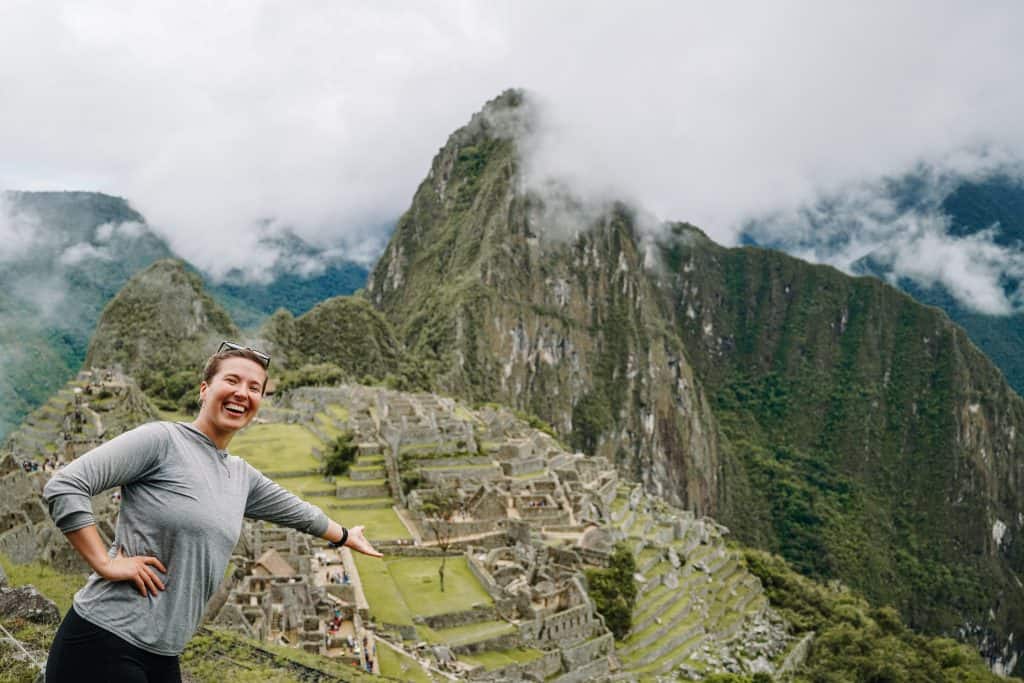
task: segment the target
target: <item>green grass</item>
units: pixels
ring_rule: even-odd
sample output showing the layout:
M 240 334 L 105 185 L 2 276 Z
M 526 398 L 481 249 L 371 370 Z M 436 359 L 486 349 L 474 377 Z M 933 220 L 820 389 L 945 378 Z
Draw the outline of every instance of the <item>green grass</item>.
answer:
M 260 471 L 296 471 L 317 469 L 322 465 L 312 454 L 312 448 L 322 448 L 323 444 L 315 435 L 303 426 L 294 424 L 254 424 L 235 436 L 230 445 L 231 452 L 244 458 Z
M 516 632 L 516 627 L 512 624 L 502 621 L 486 621 L 440 630 L 434 630 L 422 626 L 418 630 L 428 642 L 438 644 L 446 644 L 453 647 L 461 645 L 483 641 L 492 638 Z
M 24 585 L 32 585 L 42 594 L 55 602 L 62 616 L 70 609 L 74 593 L 84 585 L 88 574 L 61 574 L 47 564 L 36 562 L 20 565 L 13 564 L 5 555 L 0 554 L 0 564 L 7 576 L 9 585 L 16 587 Z
M 347 423 L 350 418 L 349 410 L 337 404 L 329 404 L 325 409 L 328 414 L 337 422 Z
M 543 652 L 539 650 L 523 648 L 499 651 L 489 651 L 471 655 L 460 655 L 459 659 L 471 664 L 476 664 L 482 666 L 489 671 L 496 670 L 512 664 L 525 664 L 533 661 L 543 656 Z
M 284 488 L 295 493 L 300 496 L 308 492 L 319 492 L 324 491 L 335 492 L 337 485 L 320 475 L 307 475 L 298 477 L 279 477 L 274 480 Z
M 437 442 L 422 442 L 420 443 L 412 443 L 400 446 L 399 451 L 400 455 L 418 453 L 425 451 L 433 451 L 437 449 L 440 444 Z
M 336 509 L 357 508 L 362 505 L 385 505 L 389 507 L 395 504 L 394 498 L 388 497 L 369 497 L 367 498 L 353 498 L 349 499 L 331 498 L 329 508 Z
M 362 487 L 381 486 L 386 484 L 387 480 L 383 478 L 379 479 L 361 480 L 355 480 L 345 477 L 339 477 L 337 480 L 338 485 L 342 487 Z
M 418 466 L 419 469 L 427 471 L 487 471 L 495 469 L 494 464 L 460 464 L 456 465 L 432 465 Z
M 445 592 L 440 592 L 438 570 L 441 558 L 399 558 L 386 562 L 406 604 L 415 605 L 415 614 L 425 616 L 468 610 L 477 604 L 492 605 L 492 600 L 469 569 L 465 557 L 448 557 L 445 566 Z
M 374 508 L 342 511 L 331 509 L 331 517 L 342 517 L 338 521 L 348 527 L 362 525 L 366 527 L 365 533 L 368 538 L 379 540 L 388 540 L 407 539 L 411 538 L 409 531 L 391 508 Z
M 471 609 L 476 604 L 492 604 L 491 599 L 470 571 L 463 557 L 451 557 L 447 559 L 445 574 L 445 593 L 439 590 L 437 567 L 441 563 L 439 558 L 386 558 L 382 561 L 354 555 L 372 615 L 380 622 L 397 625 L 413 625 L 413 616 L 429 616 Z
M 335 422 L 326 413 L 318 413 L 313 417 L 317 427 L 325 433 L 330 438 L 335 438 L 341 435 L 343 430 L 338 427 Z
M 221 629 L 202 629 L 189 643 L 181 658 L 182 669 L 193 680 L 205 683 L 220 683 L 224 681 L 247 683 L 298 683 L 309 678 L 308 671 L 291 665 L 297 664 L 315 669 L 322 674 L 317 680 L 371 681 L 376 679 L 346 664 L 305 652 L 300 649 L 254 641 Z
M 358 554 L 353 554 L 363 588 L 370 606 L 370 611 L 374 618 L 383 623 L 397 625 L 413 625 L 412 616 L 390 572 L 388 561 L 366 557 Z
M 413 683 L 431 683 L 436 680 L 430 673 L 422 668 L 418 662 L 407 655 L 394 650 L 387 646 L 378 644 L 377 652 L 381 675 L 391 679 Z
M 369 463 L 362 462 L 361 458 L 360 464 L 351 466 L 350 468 L 350 472 L 379 472 L 383 473 L 384 465 L 383 467 L 383 462 Z
M 515 480 L 524 481 L 548 475 L 547 474 L 547 470 L 536 470 L 524 473 L 519 475 L 515 475 L 511 478 Z

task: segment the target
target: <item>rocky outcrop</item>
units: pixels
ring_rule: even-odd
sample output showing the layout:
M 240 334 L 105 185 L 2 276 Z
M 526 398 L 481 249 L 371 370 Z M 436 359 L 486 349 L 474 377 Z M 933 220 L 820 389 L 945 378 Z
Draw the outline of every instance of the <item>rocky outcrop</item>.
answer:
M 371 277 L 367 295 L 388 317 L 411 352 L 424 362 L 441 390 L 476 400 L 494 400 L 537 414 L 574 439 L 574 446 L 619 462 L 669 500 L 704 513 L 714 513 L 719 467 L 715 424 L 705 396 L 678 339 L 664 326 L 663 303 L 648 277 L 631 213 L 620 205 L 582 225 L 576 240 L 556 238 L 556 226 L 537 221 L 546 200 L 517 191 L 518 162 L 513 134 L 530 126 L 530 113 L 520 92 L 510 91 L 488 104 L 467 126 L 454 133 L 437 156 Z
M 13 588 L 0 586 L 0 621 L 14 618 L 40 624 L 57 624 L 60 620 L 60 613 L 55 603 L 39 593 L 34 586 L 29 585 Z

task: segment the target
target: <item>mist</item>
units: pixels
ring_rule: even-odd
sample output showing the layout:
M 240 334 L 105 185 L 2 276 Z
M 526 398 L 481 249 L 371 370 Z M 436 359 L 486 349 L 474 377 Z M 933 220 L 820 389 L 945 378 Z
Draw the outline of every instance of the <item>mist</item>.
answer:
M 0 113 L 0 189 L 91 189 L 126 197 L 178 253 L 212 274 L 261 268 L 260 237 L 289 228 L 311 243 L 370 262 L 383 246 L 389 226 L 405 210 L 439 146 L 486 101 L 508 87 L 526 87 L 540 114 L 523 163 L 528 187 L 569 187 L 579 198 L 625 199 L 661 220 L 690 220 L 723 244 L 733 244 L 749 222 L 771 216 L 780 234 L 807 228 L 795 216 L 819 199 L 927 164 L 951 174 L 976 173 L 1024 156 L 1024 127 L 1020 122 L 1024 63 L 1018 47 L 1024 16 L 1020 3 L 888 3 L 884 6 L 787 3 L 709 6 L 705 3 L 509 3 L 216 3 L 19 3 L 6 10 L 0 29 L 0 81 L 6 101 Z M 981 251 L 947 280 L 968 284 L 989 271 L 972 266 L 1002 256 Z M 993 293 L 988 310 L 1008 310 Z

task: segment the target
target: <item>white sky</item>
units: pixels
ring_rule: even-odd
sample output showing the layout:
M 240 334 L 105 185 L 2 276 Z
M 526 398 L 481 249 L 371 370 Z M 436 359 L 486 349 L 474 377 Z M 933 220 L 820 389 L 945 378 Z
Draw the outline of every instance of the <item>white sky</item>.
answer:
M 1024 47 L 1024 2 L 928 2 L 618 3 L 537 1 L 399 2 L 67 2 L 5 0 L 0 11 L 0 189 L 91 189 L 127 197 L 185 258 L 214 271 L 253 264 L 256 222 L 268 219 L 324 246 L 362 249 L 407 207 L 437 148 L 486 101 L 509 86 L 526 87 L 541 100 L 546 118 L 532 172 L 567 177 L 583 190 L 609 192 L 633 200 L 659 218 L 692 221 L 726 244 L 749 216 L 790 210 L 821 192 L 903 171 L 919 161 L 942 165 L 977 164 L 979 150 L 1011 159 L 1024 159 Z

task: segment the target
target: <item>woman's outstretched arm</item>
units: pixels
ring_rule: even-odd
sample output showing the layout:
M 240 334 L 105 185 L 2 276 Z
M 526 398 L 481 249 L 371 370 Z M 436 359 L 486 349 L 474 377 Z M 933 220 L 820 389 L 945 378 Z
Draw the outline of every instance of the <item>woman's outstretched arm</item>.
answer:
M 360 525 L 348 529 L 348 534 L 347 539 L 344 545 L 350 549 L 372 557 L 382 557 L 383 555 L 373 547 L 365 537 L 364 532 L 364 526 Z M 336 544 L 342 537 L 345 529 L 338 523 L 329 519 L 328 528 L 322 538 Z

